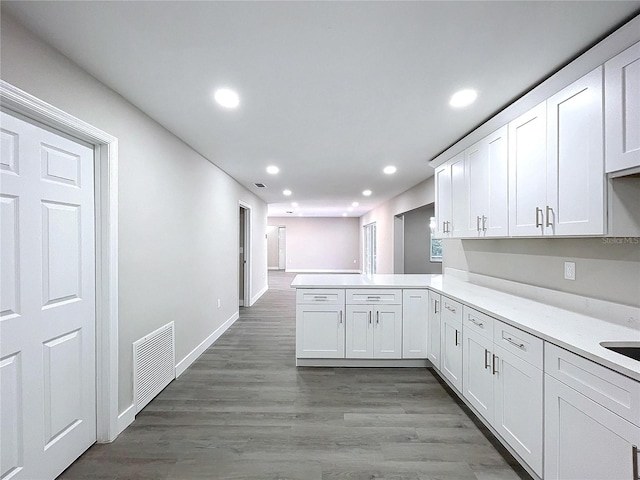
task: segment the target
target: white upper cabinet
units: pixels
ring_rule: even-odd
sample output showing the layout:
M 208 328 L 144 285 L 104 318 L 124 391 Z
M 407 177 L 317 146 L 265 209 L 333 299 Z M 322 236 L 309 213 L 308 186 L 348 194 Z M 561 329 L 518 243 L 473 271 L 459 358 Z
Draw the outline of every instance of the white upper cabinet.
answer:
M 547 100 L 547 190 L 544 217 L 544 234 L 567 235 L 600 235 L 605 233 L 605 187 L 603 145 L 603 68 L 599 67 Z
M 603 148 L 603 107 L 602 66 L 567 87 L 509 124 L 509 232 L 510 236 L 599 235 L 605 234 L 605 209 L 606 205 Z
M 459 238 L 468 236 L 467 228 L 469 215 L 468 204 L 467 199 L 468 195 L 464 152 L 450 161 L 451 171 L 451 190 L 452 198 L 450 236 L 455 238 Z
M 469 212 L 467 200 L 468 196 L 467 190 L 468 188 L 465 165 L 465 155 L 463 151 L 435 170 L 437 237 L 442 238 L 455 238 L 466 237 Z
M 465 166 L 467 183 L 468 217 L 466 237 L 491 237 L 508 236 L 508 180 L 507 176 L 508 168 L 508 127 L 504 126 L 465 151 Z
M 606 173 L 615 172 L 627 169 L 640 167 L 640 41 L 604 64 L 605 80 L 606 133 Z
M 451 214 L 451 204 L 452 200 L 451 191 L 451 169 L 449 163 L 445 163 L 434 172 L 435 177 L 436 199 L 435 205 L 436 221 L 437 225 L 435 235 L 439 238 L 445 238 L 450 236 Z
M 543 216 L 546 199 L 546 103 L 542 103 L 509 123 L 509 235 L 514 236 L 537 236 L 543 233 L 544 220 Z

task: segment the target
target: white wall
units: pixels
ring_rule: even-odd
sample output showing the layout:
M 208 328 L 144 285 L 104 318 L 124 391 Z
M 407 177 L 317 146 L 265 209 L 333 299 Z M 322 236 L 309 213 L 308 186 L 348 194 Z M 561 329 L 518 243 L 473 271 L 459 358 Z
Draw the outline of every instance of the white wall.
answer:
M 431 237 L 430 220 L 435 214 L 434 204 L 432 204 L 406 212 L 403 216 L 404 220 L 404 273 L 411 274 L 442 274 L 442 262 L 431 262 L 430 257 Z
M 267 285 L 266 224 L 266 204 L 149 117 L 3 14 L 1 36 L 2 79 L 31 94 L 87 122 L 119 139 L 119 346 L 119 412 L 132 404 L 132 342 L 171 321 L 176 323 L 176 362 L 180 361 L 227 320 L 238 313 L 238 207 L 241 200 L 252 207 L 252 296 L 264 291 Z M 217 298 L 221 299 L 221 309 L 216 307 Z
M 279 269 L 279 227 L 269 225 L 267 228 L 268 259 L 268 269 Z
M 359 238 L 360 232 L 358 219 L 351 217 L 268 217 L 268 226 L 286 226 L 286 271 L 360 271 L 360 247 Z
M 375 222 L 377 230 L 377 273 L 382 274 L 394 273 L 394 216 L 435 202 L 435 189 L 433 175 L 410 189 L 377 207 L 360 218 L 360 225 L 363 226 Z

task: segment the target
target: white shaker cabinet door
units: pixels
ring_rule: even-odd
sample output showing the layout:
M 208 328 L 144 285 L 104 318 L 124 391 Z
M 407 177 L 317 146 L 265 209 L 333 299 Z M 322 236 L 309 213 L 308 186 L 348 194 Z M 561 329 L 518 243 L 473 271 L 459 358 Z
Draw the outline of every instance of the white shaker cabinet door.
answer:
M 494 428 L 538 475 L 542 476 L 543 451 L 543 371 L 514 354 L 496 345 L 493 359 L 495 407 L 493 422 Z
M 460 393 L 462 390 L 462 360 L 463 356 L 462 347 L 462 323 L 443 315 L 441 319 L 441 372 Z
M 450 236 L 454 238 L 461 238 L 469 236 L 468 228 L 469 220 L 469 206 L 467 201 L 468 193 L 467 173 L 465 166 L 465 157 L 463 152 L 450 160 L 451 172 L 451 194 L 452 198 L 451 217 L 451 223 L 449 227 Z
M 470 329 L 465 326 L 463 330 L 463 395 L 489 423 L 493 423 L 494 405 L 494 379 L 492 365 L 493 341 Z
M 427 358 L 427 331 L 429 303 L 429 291 L 425 289 L 407 289 L 403 291 L 402 320 L 402 358 Z
M 609 410 L 549 375 L 545 375 L 545 457 L 544 476 L 545 480 L 624 480 L 633 478 L 634 466 L 639 461 L 633 445 L 640 446 L 640 428 L 623 419 Z
M 438 238 L 446 238 L 450 236 L 451 215 L 452 207 L 451 178 L 451 169 L 448 163 L 437 168 L 434 174 L 435 178 L 436 198 L 435 206 L 436 222 L 436 227 L 435 236 Z
M 603 144 L 604 139 L 603 124 L 603 68 L 599 67 L 547 100 L 547 201 L 545 205 L 544 225 L 545 234 L 566 235 L 600 235 L 605 233 L 605 186 Z
M 427 357 L 433 366 L 439 371 L 441 367 L 440 356 L 441 346 L 441 295 L 440 295 L 429 290 L 429 310 L 428 319 L 427 342 Z
M 402 358 L 402 305 L 383 305 L 374 307 L 374 358 L 381 358 L 398 359 Z
M 606 111 L 605 115 L 606 143 L 606 172 L 608 173 L 636 167 L 640 167 L 640 41 L 605 63 L 605 99 Z
M 345 350 L 344 307 L 335 305 L 296 305 L 296 358 L 345 358 Z
M 367 305 L 346 305 L 346 358 L 373 358 L 373 338 L 374 334 L 373 315 L 374 307 Z
M 543 234 L 544 212 L 546 201 L 546 101 L 509 123 L 509 235 L 514 236 L 539 236 Z

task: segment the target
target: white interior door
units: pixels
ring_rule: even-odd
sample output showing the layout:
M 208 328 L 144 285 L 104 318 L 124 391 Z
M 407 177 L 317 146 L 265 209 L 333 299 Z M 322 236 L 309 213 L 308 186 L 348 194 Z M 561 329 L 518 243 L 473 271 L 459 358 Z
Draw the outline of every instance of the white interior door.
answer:
M 1 182 L 1 228 L 0 363 L 1 479 L 54 479 L 96 440 L 94 177 L 92 149 L 2 112 L 0 116 L 1 136 L 0 178 Z

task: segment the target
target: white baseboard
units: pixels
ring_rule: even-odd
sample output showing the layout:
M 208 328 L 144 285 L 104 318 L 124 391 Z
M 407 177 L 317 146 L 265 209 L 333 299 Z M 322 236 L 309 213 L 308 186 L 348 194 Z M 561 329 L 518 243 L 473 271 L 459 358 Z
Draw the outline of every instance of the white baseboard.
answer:
M 268 285 L 265 285 L 256 295 L 251 298 L 251 305 L 248 306 L 250 306 L 254 304 L 258 299 L 268 291 Z
M 126 408 L 123 412 L 118 415 L 117 422 L 117 433 L 118 435 L 124 431 L 135 419 L 135 412 L 136 414 L 135 404 L 131 404 L 130 406 Z
M 175 369 L 176 379 L 208 348 L 239 318 L 239 312 L 235 312 L 232 316 L 219 327 L 186 356 L 186 357 L 176 364 Z
M 286 273 L 347 273 L 360 274 L 362 270 L 354 269 L 286 269 Z
M 278 267 L 268 267 L 268 270 L 271 271 L 276 271 L 281 269 Z

